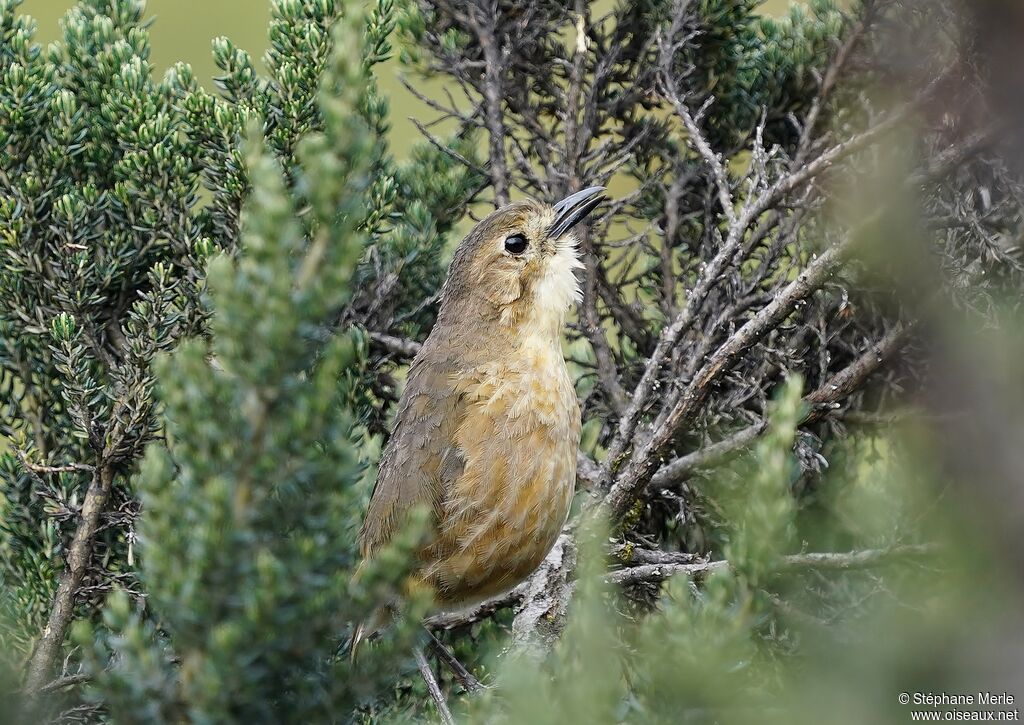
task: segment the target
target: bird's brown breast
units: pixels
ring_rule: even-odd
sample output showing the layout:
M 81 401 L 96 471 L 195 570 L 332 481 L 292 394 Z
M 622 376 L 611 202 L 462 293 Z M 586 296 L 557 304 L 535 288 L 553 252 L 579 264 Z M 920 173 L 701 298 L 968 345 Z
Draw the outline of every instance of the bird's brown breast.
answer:
M 425 553 L 424 578 L 435 587 L 440 602 L 453 606 L 465 606 L 510 589 L 525 578 L 539 565 L 555 541 L 566 519 L 573 493 L 580 431 L 580 414 L 575 393 L 559 349 L 550 343 L 526 340 L 517 353 L 506 361 L 481 365 L 459 376 L 454 384 L 465 404 L 464 414 L 450 444 L 462 452 L 462 472 L 445 486 L 438 515 L 436 539 Z

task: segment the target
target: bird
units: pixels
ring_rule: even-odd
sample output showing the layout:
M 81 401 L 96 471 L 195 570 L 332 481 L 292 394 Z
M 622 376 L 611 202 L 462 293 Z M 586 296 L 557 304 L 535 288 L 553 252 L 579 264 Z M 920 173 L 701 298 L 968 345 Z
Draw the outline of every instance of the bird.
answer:
M 532 200 L 515 201 L 491 213 L 471 230 L 456 249 L 444 282 L 435 324 L 409 368 L 405 387 L 398 402 L 391 435 L 382 452 L 378 473 L 359 536 L 360 554 L 366 564 L 401 531 L 413 507 L 426 507 L 430 524 L 414 566 L 413 580 L 430 588 L 439 611 L 460 611 L 513 589 L 540 566 L 566 522 L 574 492 L 581 427 L 580 407 L 560 344 L 569 309 L 581 296 L 576 271 L 582 267 L 575 227 L 605 200 L 604 187 L 596 186 L 580 190 L 553 204 Z M 360 624 L 351 642 L 352 652 L 372 627 Z

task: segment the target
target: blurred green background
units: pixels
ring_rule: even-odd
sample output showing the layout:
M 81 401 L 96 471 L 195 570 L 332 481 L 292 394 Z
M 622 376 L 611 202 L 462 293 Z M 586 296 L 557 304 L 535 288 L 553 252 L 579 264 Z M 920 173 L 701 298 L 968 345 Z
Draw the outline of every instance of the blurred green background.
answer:
M 151 27 L 152 53 L 151 61 L 157 74 L 161 74 L 176 61 L 184 61 L 190 64 L 197 78 L 209 88 L 213 88 L 212 79 L 219 72 L 212 59 L 211 42 L 217 36 L 226 35 L 238 46 L 249 52 L 262 69 L 261 58 L 267 46 L 270 0 L 147 0 L 147 14 L 155 21 Z M 408 117 L 430 120 L 435 117 L 435 113 L 404 88 L 399 78 L 400 68 L 394 59 L 380 70 L 380 88 L 390 97 L 392 112 L 391 145 L 397 157 L 402 158 L 421 136 Z M 25 0 L 20 11 L 34 17 L 38 23 L 37 39 L 43 43 L 53 42 L 60 36 L 60 19 L 73 4 L 74 0 Z M 767 0 L 762 7 L 765 12 L 781 14 L 790 4 L 790 0 Z M 429 96 L 441 89 L 439 82 L 416 79 L 416 88 Z M 611 0 L 600 0 L 595 7 L 612 6 Z

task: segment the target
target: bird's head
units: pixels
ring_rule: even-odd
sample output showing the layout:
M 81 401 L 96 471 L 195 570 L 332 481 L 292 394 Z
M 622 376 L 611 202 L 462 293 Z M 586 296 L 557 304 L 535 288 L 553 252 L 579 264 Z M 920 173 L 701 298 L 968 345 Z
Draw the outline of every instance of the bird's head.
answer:
M 535 325 L 558 334 L 566 312 L 580 292 L 575 270 L 582 266 L 578 260 L 578 242 L 573 229 L 605 199 L 603 187 L 591 187 L 575 193 L 552 205 L 533 201 L 514 202 L 496 211 L 476 225 L 459 246 L 451 264 L 442 297 L 442 316 L 454 321 L 475 319 L 492 321 L 504 327 Z

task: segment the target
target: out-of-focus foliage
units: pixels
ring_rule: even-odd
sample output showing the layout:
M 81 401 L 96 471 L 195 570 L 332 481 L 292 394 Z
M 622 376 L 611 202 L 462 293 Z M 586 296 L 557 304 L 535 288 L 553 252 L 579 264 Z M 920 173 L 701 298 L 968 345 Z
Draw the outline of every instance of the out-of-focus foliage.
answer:
M 351 484 L 359 478 L 359 435 L 337 384 L 343 372 L 362 365 L 361 335 L 355 330 L 325 343 L 316 331 L 349 297 L 350 281 L 365 245 L 358 231 L 374 158 L 375 137 L 359 113 L 365 71 L 360 50 L 361 18 L 357 14 L 338 23 L 322 84 L 322 132 L 307 132 L 295 148 L 291 177 L 310 190 L 310 213 L 300 224 L 275 158 L 260 148 L 247 164 L 254 186 L 243 216 L 240 257 L 221 256 L 209 266 L 212 344 L 193 339 L 156 365 L 168 446 L 152 445 L 136 480 L 145 513 L 139 528 L 142 582 L 154 620 L 131 615 L 127 598 L 120 593 L 105 607 L 104 625 L 111 633 L 95 644 L 90 628 L 83 625 L 75 638 L 89 654 L 95 697 L 118 722 L 234 721 L 323 721 L 349 709 L 382 678 L 381 647 L 375 650 L 373 677 L 354 671 L 339 653 L 340 637 L 349 624 L 368 617 L 375 599 L 351 594 L 349 579 L 359 559 L 354 540 L 363 492 Z M 391 580 L 400 581 L 403 569 L 389 559 Z M 404 657 L 411 642 L 406 635 L 398 652 Z

